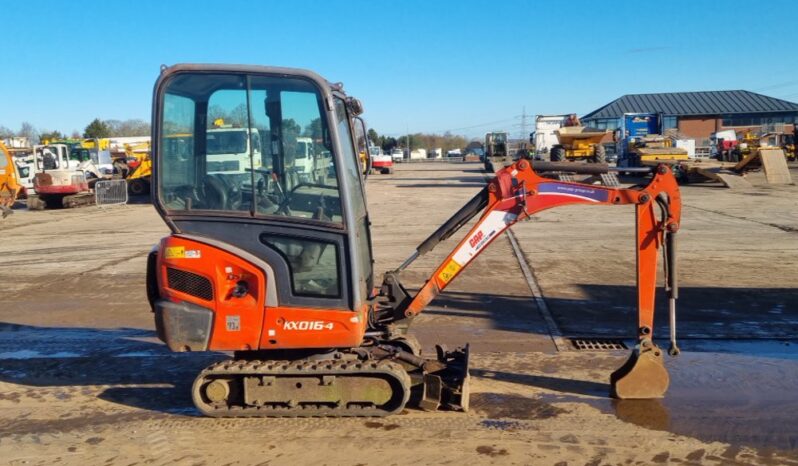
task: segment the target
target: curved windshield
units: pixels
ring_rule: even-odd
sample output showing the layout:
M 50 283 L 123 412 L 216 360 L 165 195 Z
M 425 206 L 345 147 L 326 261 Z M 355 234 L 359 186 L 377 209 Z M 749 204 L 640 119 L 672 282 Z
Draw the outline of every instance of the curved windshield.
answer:
M 494 142 L 497 143 L 502 143 L 506 142 L 507 137 L 507 133 L 492 133 L 492 137 Z
M 224 129 L 209 130 L 207 136 L 207 155 L 216 155 L 234 153 L 247 153 L 247 131 L 244 127 L 239 129 L 223 130 Z
M 157 179 L 160 203 L 169 211 L 220 211 L 247 216 L 274 216 L 295 217 L 327 222 L 342 223 L 337 176 L 321 94 L 313 83 L 305 79 L 239 74 L 180 73 L 168 81 L 162 96 Z

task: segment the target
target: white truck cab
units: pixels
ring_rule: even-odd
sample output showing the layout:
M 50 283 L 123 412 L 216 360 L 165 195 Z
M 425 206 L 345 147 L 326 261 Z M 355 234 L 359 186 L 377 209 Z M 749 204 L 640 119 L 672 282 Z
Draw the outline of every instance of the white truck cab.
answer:
M 399 162 L 403 161 L 404 157 L 403 149 L 395 148 L 391 150 L 391 157 L 394 162 Z
M 232 127 L 232 125 L 220 125 L 221 126 L 206 131 L 207 142 L 206 146 L 207 156 L 208 173 L 226 174 L 241 173 L 247 173 L 247 169 L 256 169 L 262 166 L 260 135 L 256 128 L 249 128 Z M 252 163 L 250 163 L 250 149 L 252 153 Z
M 309 137 L 296 137 L 296 148 L 294 166 L 295 170 L 299 173 L 301 177 L 307 177 L 316 169 L 314 145 L 313 140 Z

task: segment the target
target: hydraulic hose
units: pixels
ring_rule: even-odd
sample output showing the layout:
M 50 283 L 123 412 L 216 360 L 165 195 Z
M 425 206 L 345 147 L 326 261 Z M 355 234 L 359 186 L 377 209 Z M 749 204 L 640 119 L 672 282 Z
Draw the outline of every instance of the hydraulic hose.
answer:
M 415 252 L 395 271 L 400 272 L 408 266 L 417 258 L 429 252 L 441 242 L 447 239 L 486 207 L 488 202 L 488 191 L 486 186 L 425 240 L 417 247 Z

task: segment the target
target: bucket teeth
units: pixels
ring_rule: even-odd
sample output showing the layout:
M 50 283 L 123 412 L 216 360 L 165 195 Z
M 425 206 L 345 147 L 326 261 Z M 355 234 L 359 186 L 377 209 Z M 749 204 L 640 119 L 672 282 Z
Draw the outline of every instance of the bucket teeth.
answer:
M 669 385 L 669 376 L 664 364 L 663 351 L 649 340 L 645 340 L 639 346 L 635 348 L 627 361 L 611 375 L 611 396 L 620 399 L 654 399 L 663 397 Z

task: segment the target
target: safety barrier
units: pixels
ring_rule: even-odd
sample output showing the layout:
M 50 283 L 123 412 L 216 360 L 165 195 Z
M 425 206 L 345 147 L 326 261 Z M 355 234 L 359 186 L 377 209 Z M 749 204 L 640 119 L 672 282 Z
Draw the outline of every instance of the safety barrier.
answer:
M 95 186 L 96 204 L 100 206 L 107 205 L 115 205 L 126 204 L 128 201 L 128 193 L 127 182 L 122 179 L 117 180 L 110 180 L 98 181 Z
M 429 158 L 403 159 L 400 161 L 393 161 L 396 163 L 448 163 L 455 163 L 464 161 L 463 157 L 443 157 L 439 158 Z

